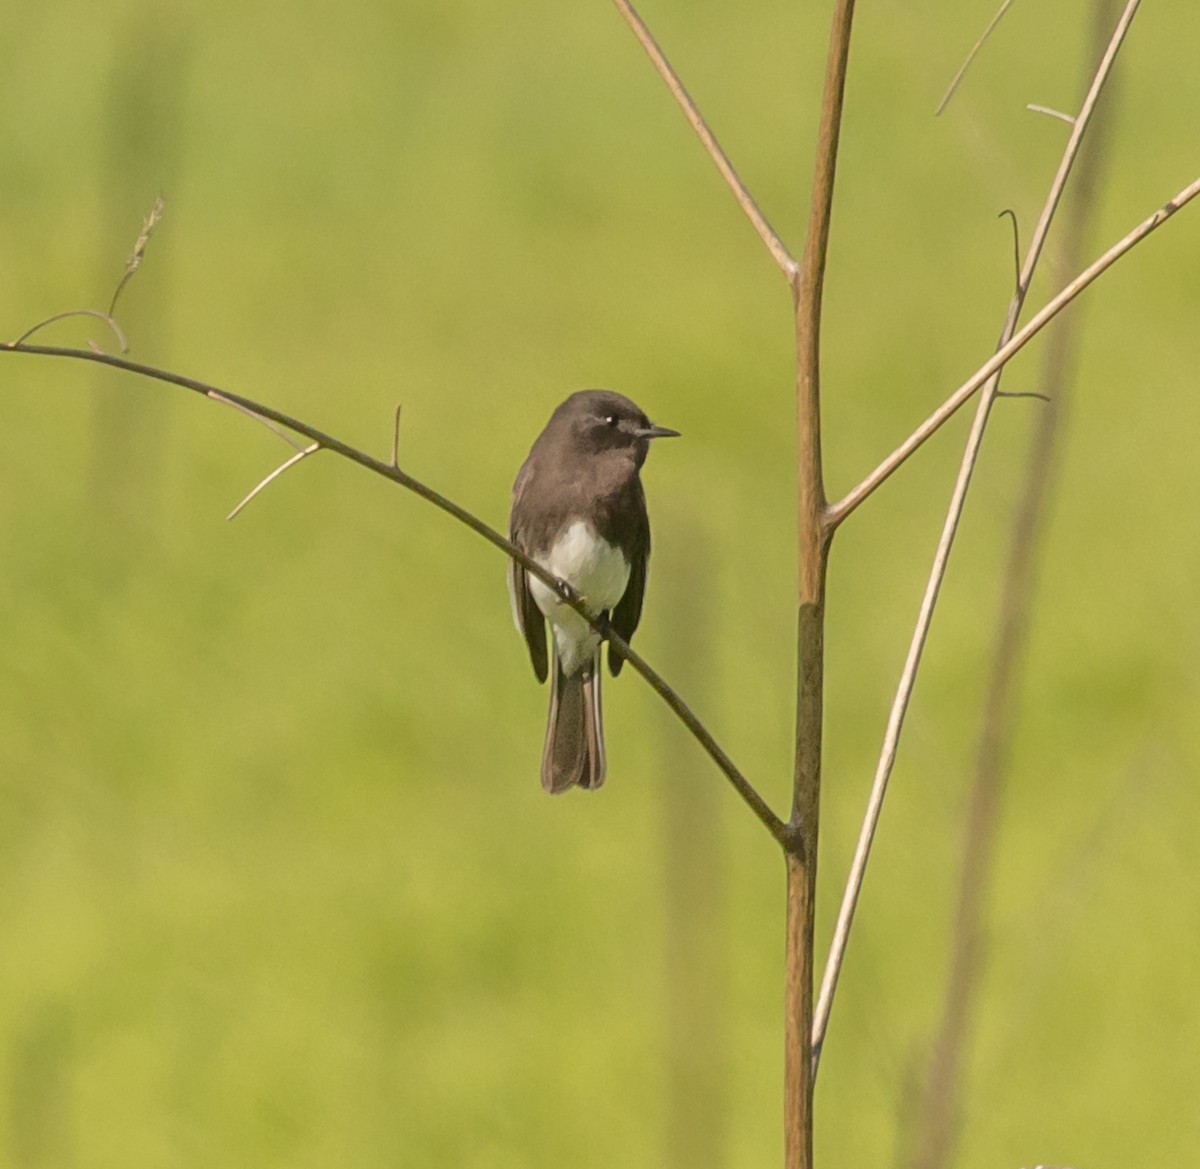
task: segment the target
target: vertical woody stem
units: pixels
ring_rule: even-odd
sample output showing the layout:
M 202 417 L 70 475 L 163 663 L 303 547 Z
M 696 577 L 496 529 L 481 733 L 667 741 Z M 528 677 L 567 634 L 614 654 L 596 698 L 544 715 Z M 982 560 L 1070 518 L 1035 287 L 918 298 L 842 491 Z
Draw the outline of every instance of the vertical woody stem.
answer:
M 824 592 L 829 540 L 821 459 L 819 349 L 823 285 L 854 0 L 836 0 L 822 104 L 808 233 L 802 262 L 793 282 L 796 312 L 798 523 L 799 559 L 797 648 L 798 656 L 797 708 L 793 800 L 785 848 L 787 883 L 785 1010 L 785 1164 L 788 1169 L 811 1169 L 813 1162 L 813 1063 L 811 1046 L 814 920 L 819 813 L 824 649 Z

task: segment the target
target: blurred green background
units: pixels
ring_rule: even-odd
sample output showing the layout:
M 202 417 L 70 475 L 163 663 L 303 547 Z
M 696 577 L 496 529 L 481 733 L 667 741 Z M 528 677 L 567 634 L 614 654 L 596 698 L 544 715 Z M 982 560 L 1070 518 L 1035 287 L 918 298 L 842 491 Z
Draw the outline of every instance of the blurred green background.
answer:
M 508 615 L 502 557 L 418 500 L 329 455 L 290 472 L 231 526 L 223 515 L 288 450 L 254 422 L 183 391 L 76 364 L 9 355 L 0 362 L 0 1163 L 15 1166 L 764 1166 L 781 1162 L 782 864 L 762 831 L 636 676 L 606 687 L 610 782 L 599 796 L 544 797 L 537 780 L 545 702 Z M 396 402 L 403 402 L 403 465 L 502 527 L 515 471 L 550 410 L 570 389 L 616 386 L 686 437 L 654 452 L 646 476 L 657 542 L 639 648 L 680 686 L 777 809 L 786 807 L 792 715 L 794 535 L 790 303 L 783 283 L 611 5 L 381 2 L 16 2 L 0 48 L 0 335 L 76 305 L 104 308 L 156 192 L 168 211 L 119 310 L 137 358 L 220 383 L 384 455 Z M 1195 526 L 1200 211 L 1188 209 L 1086 295 L 1078 386 L 1045 556 L 988 922 L 989 961 L 965 1088 L 961 1166 L 1188 1164 L 1200 1140 L 1200 944 L 1197 541 Z M 1067 130 L 1023 105 L 1077 108 L 1087 56 L 1089 3 L 1017 4 L 943 118 L 931 110 L 996 4 L 863 4 L 856 29 L 827 297 L 825 420 L 830 494 L 847 489 L 991 351 L 1012 285 L 1011 206 L 1028 236 Z M 823 1167 L 900 1164 L 914 1143 L 914 1099 L 941 999 L 960 838 L 1009 526 L 1037 401 L 1010 401 L 997 410 L 913 706 L 828 1039 L 818 1092 L 818 1151 Z M 820 937 L 823 952 L 964 434 L 965 417 L 932 442 L 839 536 L 831 566 Z M 777 229 L 800 248 L 829 4 L 646 0 L 645 14 Z M 1147 4 L 1121 60 L 1112 159 L 1089 249 L 1098 252 L 1197 175 L 1200 8 Z M 59 326 L 43 340 L 110 343 L 90 321 Z M 1037 381 L 1037 345 L 1010 370 L 1009 389 Z

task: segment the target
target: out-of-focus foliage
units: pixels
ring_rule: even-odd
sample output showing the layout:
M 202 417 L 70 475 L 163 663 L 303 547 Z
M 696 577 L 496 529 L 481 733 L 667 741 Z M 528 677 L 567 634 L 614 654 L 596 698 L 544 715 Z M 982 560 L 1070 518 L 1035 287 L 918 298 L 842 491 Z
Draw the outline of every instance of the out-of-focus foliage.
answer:
M 780 1159 L 782 868 L 766 836 L 634 676 L 607 687 L 610 782 L 600 795 L 547 799 L 536 782 L 544 705 L 508 616 L 501 557 L 425 505 L 329 455 L 302 465 L 227 526 L 225 511 L 288 451 L 261 427 L 185 392 L 78 365 L 7 356 L 0 370 L 0 1160 L 13 1166 L 661 1166 L 687 1124 L 712 1124 L 711 1165 L 766 1166 Z M 526 447 L 558 399 L 582 385 L 619 387 L 686 437 L 654 453 L 646 473 L 657 542 L 640 648 L 681 686 L 777 808 L 786 806 L 791 715 L 794 551 L 790 327 L 787 289 L 609 4 L 381 3 L 16 3 L 6 9 L 0 64 L 0 335 L 75 305 L 104 307 L 156 193 L 167 211 L 119 311 L 137 357 L 222 383 L 382 453 L 400 400 L 404 465 L 500 525 Z M 1198 1144 L 1197 879 L 1200 535 L 1195 526 L 1200 212 L 1186 211 L 1075 308 L 1085 336 L 1004 810 L 984 995 L 970 1067 L 961 1165 L 1186 1163 Z M 1029 231 L 1067 130 L 1024 103 L 1074 109 L 1082 90 L 1087 4 L 1016 5 L 942 119 L 931 109 L 995 5 L 866 5 L 857 21 L 827 299 L 825 418 L 830 493 L 844 491 L 989 353 L 1013 279 L 1007 206 Z M 912 711 L 818 1085 L 822 1165 L 889 1164 L 910 1141 L 913 1089 L 939 1003 L 963 812 L 1010 514 L 1037 401 L 1011 400 L 998 408 Z M 964 431 L 951 426 L 840 534 L 832 561 L 821 906 L 824 944 Z M 647 2 L 644 11 L 774 224 L 799 249 L 828 5 Z M 1092 239 L 1097 252 L 1196 175 L 1199 9 L 1148 6 L 1119 65 L 1113 164 Z M 670 1068 L 704 1065 L 704 1116 L 671 1118 Z M 678 1014 L 685 988 L 710 1038 L 680 1059 Z M 700 941 L 704 986 L 681 988 L 671 946 Z M 59 326 L 59 340 L 109 342 L 90 321 Z M 1010 369 L 1011 389 L 1037 379 L 1037 348 Z M 667 830 L 691 806 L 695 831 Z

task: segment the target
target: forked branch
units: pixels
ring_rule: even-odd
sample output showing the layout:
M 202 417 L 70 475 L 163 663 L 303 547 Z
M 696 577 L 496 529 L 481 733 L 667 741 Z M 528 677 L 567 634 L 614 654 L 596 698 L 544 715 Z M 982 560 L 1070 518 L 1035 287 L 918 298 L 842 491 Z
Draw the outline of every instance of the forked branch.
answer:
M 818 1060 L 860 890 L 919 665 L 981 445 L 1003 366 L 993 359 L 968 439 L 903 670 L 893 701 L 864 821 L 843 898 L 824 975 L 814 1025 L 814 1051 Z M 1016 323 L 1045 245 L 1046 238 L 1101 92 L 1141 0 L 1129 0 L 1097 68 L 1048 193 L 1023 264 L 1000 338 L 998 357 L 1013 342 Z M 1048 320 L 1053 316 L 1045 310 L 1039 316 Z
M 828 523 L 837 526 L 896 471 L 998 371 L 1059 313 L 1114 264 L 1200 194 L 1200 179 L 1196 179 L 1123 237 L 1059 292 L 936 410 L 899 446 L 843 498 L 828 509 Z

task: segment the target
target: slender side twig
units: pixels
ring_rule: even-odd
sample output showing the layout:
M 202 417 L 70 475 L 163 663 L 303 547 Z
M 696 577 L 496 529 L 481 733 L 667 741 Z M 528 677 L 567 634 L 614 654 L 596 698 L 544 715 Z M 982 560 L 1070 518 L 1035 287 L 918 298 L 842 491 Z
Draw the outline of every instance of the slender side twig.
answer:
M 140 266 L 145 254 L 145 250 L 154 229 L 161 217 L 164 206 L 163 198 L 158 196 L 149 215 L 143 223 L 142 230 L 126 263 L 125 271 L 115 290 L 107 312 L 86 308 L 68 310 L 54 314 L 30 327 L 8 346 L 18 347 L 50 324 L 73 317 L 86 316 L 98 319 L 105 323 L 113 333 L 123 354 L 130 350 L 124 333 L 113 315 L 117 301 L 126 285 Z
M 68 310 L 54 314 L 31 326 L 14 341 L 7 344 L 9 348 L 18 347 L 46 327 L 61 320 L 82 316 L 92 317 L 105 323 L 116 337 L 121 353 L 128 353 L 129 347 L 125 334 L 113 315 L 117 301 L 126 285 L 140 266 L 149 240 L 163 212 L 164 203 L 160 195 L 156 200 L 149 215 L 143 224 L 142 230 L 126 263 L 126 269 L 116 288 L 107 312 L 86 308 Z
M 935 116 L 941 115 L 954 95 L 974 60 L 1013 2 L 1013 0 L 1004 0 L 1000 8 L 995 14 L 985 30 L 969 52 L 966 58 L 951 82 L 935 111 Z
M 111 315 L 97 310 L 84 308 L 64 311 L 52 315 L 32 326 L 13 342 L 9 343 L 10 347 L 20 346 L 31 337 L 49 325 L 65 319 L 80 316 L 87 316 L 101 320 L 112 330 L 122 353 L 128 352 L 129 347 L 125 336 L 119 325 Z
M 228 521 L 232 520 L 265 488 L 289 469 L 307 457 L 319 451 L 321 447 L 319 443 L 313 442 L 297 452 L 265 477 L 236 505 L 226 517 Z
M 1075 123 L 1075 118 L 1063 112 L 1040 104 L 1030 103 L 1026 107 L 1029 111 L 1046 115 L 1062 121 L 1073 126 Z
M 814 1046 L 819 1057 L 854 914 L 888 782 L 895 761 L 900 736 L 934 610 L 999 381 L 1002 364 L 997 364 L 987 377 L 967 443 L 898 688 L 894 698 L 868 806 L 842 902 L 824 974 L 814 1031 Z M 997 355 L 1013 342 L 1016 323 L 1043 249 L 1045 240 L 1097 101 L 1141 0 L 1129 0 L 1094 76 L 1053 181 L 1025 259 L 1017 289 L 1010 304 Z
M 1043 388 L 1053 396 L 1051 406 L 1040 413 L 1028 455 L 1022 495 L 1014 515 L 997 632 L 997 646 L 989 682 L 964 833 L 959 892 L 941 1020 L 931 1051 L 924 1090 L 914 1169 L 942 1169 L 950 1163 L 956 1143 L 962 1095 L 962 1069 L 983 960 L 983 916 L 990 885 L 1006 759 L 1020 683 L 1045 506 L 1057 464 L 1058 439 L 1069 389 L 1081 318 L 1077 311 L 1049 336 L 1042 375 Z M 1110 90 L 1104 109 L 1096 118 L 1076 170 L 1072 213 L 1066 220 L 1059 258 L 1068 270 L 1079 265 L 1106 155 L 1114 96 Z M 1093 9 L 1093 35 L 1099 53 L 1116 9 L 1116 0 L 1098 0 Z
M 606 624 L 590 616 L 570 588 L 470 511 L 411 475 L 305 423 L 273 409 L 194 378 L 100 352 L 62 347 L 8 343 L 0 344 L 0 353 L 15 353 L 66 358 L 94 362 L 190 390 L 233 406 L 258 418 L 293 431 L 326 449 L 394 482 L 447 513 L 522 565 L 526 570 L 554 590 L 621 654 L 687 727 L 752 811 L 776 840 L 783 842 L 788 830 L 681 697 L 628 643 Z
M 790 281 L 795 277 L 797 265 L 784 243 L 762 213 L 677 74 L 630 0 L 614 0 L 615 5 L 631 29 L 679 106 L 772 257 Z
M 1200 178 L 1179 192 L 1111 247 L 1056 295 L 939 407 L 898 447 L 842 499 L 828 508 L 827 519 L 830 525 L 837 526 L 901 466 L 1000 369 L 1059 313 L 1109 268 L 1200 194 Z

